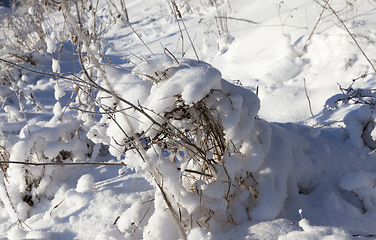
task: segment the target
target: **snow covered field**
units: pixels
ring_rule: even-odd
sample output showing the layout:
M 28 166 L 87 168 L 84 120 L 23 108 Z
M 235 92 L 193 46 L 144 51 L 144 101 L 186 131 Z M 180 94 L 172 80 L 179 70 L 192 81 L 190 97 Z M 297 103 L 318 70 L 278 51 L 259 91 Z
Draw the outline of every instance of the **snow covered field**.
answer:
M 1 9 L 0 75 L 2 83 L 0 87 L 0 173 L 0 239 L 9 239 L 238 239 L 376 239 L 376 114 L 374 109 L 376 93 L 376 2 L 372 0 L 333 0 L 328 2 L 308 0 L 181 0 L 174 1 L 151 0 L 101 0 L 60 6 L 28 6 L 12 16 L 10 8 Z M 121 2 L 126 4 L 127 17 Z

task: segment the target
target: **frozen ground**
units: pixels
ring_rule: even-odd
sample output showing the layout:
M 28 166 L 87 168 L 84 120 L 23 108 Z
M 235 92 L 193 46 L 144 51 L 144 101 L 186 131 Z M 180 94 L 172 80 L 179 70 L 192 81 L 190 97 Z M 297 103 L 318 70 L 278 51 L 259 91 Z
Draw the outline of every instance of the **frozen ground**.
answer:
M 130 22 L 138 37 L 128 25 L 119 23 L 106 29 L 103 44 L 107 46 L 104 61 L 107 80 L 101 82 L 102 86 L 109 86 L 127 100 L 159 113 L 177 103 L 175 97 L 179 95 L 186 104 L 194 104 L 205 97 L 209 106 L 216 109 L 224 127 L 225 137 L 231 139 L 224 165 L 226 173 L 218 174 L 218 181 L 209 184 L 197 181 L 200 191 L 191 189 L 183 179 L 184 169 L 195 169 L 183 158 L 189 154 L 182 149 L 175 157 L 180 169 L 176 171 L 175 165 L 162 164 L 163 153 L 156 157 L 152 148 L 147 152 L 154 167 L 158 167 L 172 199 L 176 200 L 172 207 L 179 209 L 189 239 L 375 239 L 376 232 L 376 143 L 374 106 L 375 72 L 370 63 L 376 64 L 376 2 L 332 0 L 331 5 L 356 40 L 356 44 L 336 16 L 328 9 L 322 12 L 324 1 L 300 0 L 230 0 L 213 2 L 204 0 L 176 1 L 200 61 L 198 61 L 182 24 L 183 41 L 169 2 L 156 0 L 126 1 Z M 127 166 L 29 166 L 10 164 L 0 183 L 0 238 L 8 239 L 179 239 L 179 233 L 156 185 L 158 181 L 151 179 L 147 164 L 141 163 L 137 154 L 127 153 L 117 146 L 125 137 L 116 124 L 104 115 L 89 116 L 72 108 L 71 96 L 79 98 L 70 83 L 20 69 L 14 94 L 1 85 L 0 92 L 2 103 L 0 128 L 2 132 L 1 143 L 10 154 L 10 160 L 37 162 L 53 159 L 114 163 L 124 162 Z M 72 43 L 66 43 L 59 63 L 55 60 L 59 46 L 51 33 L 45 49 L 34 55 L 40 66 L 23 65 L 41 72 L 79 72 L 81 68 L 77 59 L 72 60 Z M 229 190 L 233 204 L 226 203 L 227 180 L 235 182 L 246 177 L 245 172 L 252 172 L 254 192 Z M 147 130 L 150 124 L 143 114 L 136 114 L 129 122 L 138 131 Z M 102 92 L 97 96 L 102 105 L 112 106 L 119 103 Z M 59 30 L 63 21 L 61 12 L 56 11 L 49 17 Z M 123 54 L 137 64 L 131 71 L 113 66 L 131 67 L 118 52 Z M 124 116 L 115 111 L 114 116 L 125 130 L 129 130 Z M 98 13 L 98 23 L 106 20 L 104 6 Z M 18 97 L 16 93 L 32 94 L 33 99 Z M 358 100 L 354 105 L 339 100 L 350 98 Z M 97 107 L 89 106 L 85 110 L 103 111 Z M 37 183 L 26 182 L 31 176 L 38 179 Z M 145 42 L 155 56 L 144 46 L 139 37 Z M 0 53 L 5 57 L 7 49 L 1 48 Z M 177 59 L 173 57 L 162 48 L 167 48 Z M 208 94 L 211 89 L 221 90 Z M 153 76 L 154 82 L 145 76 Z M 371 91 L 355 91 L 359 88 Z M 369 59 L 361 52 L 357 43 Z

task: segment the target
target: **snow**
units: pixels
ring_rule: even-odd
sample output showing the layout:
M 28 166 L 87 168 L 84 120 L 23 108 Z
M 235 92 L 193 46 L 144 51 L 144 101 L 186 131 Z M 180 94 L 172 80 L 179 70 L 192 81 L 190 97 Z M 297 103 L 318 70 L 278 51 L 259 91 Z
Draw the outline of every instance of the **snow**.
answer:
M 29 14 L 31 15 L 35 14 L 35 11 L 33 7 L 30 7 L 28 11 Z
M 46 49 L 47 52 L 52 54 L 53 53 L 54 53 L 56 49 L 56 45 L 54 41 L 55 35 L 53 32 L 50 37 L 48 37 L 45 39 L 47 47 L 47 51 Z
M 58 73 L 60 73 L 60 65 L 59 61 L 60 60 L 52 59 L 52 71 Z
M 124 7 L 118 2 L 100 0 L 97 7 L 89 5 L 83 14 L 84 25 L 74 25 L 76 14 L 68 15 L 65 9 L 45 9 L 40 29 L 27 29 L 27 38 L 17 41 L 18 33 L 1 30 L 0 93 L 0 160 L 37 164 L 52 163 L 57 165 L 0 164 L 0 239 L 184 239 L 181 228 L 189 239 L 373 239 L 376 234 L 376 172 L 375 73 L 369 62 L 376 64 L 375 2 L 369 1 L 331 1 L 332 5 L 356 39 L 357 45 L 332 12 L 325 10 L 316 27 L 324 2 L 316 1 L 241 0 L 233 1 L 176 1 L 176 8 L 167 1 L 138 0 L 126 2 L 130 22 L 126 23 L 118 11 Z M 12 17 L 30 21 L 40 14 L 41 6 L 28 6 Z M 82 163 L 102 163 L 119 165 L 86 165 Z M 178 11 L 183 17 L 176 19 L 172 11 Z M 3 60 L 14 62 L 24 68 L 7 64 Z M 369 58 L 365 58 L 357 43 Z M 82 26 L 84 31 L 75 33 Z
M 65 93 L 58 81 L 56 81 L 56 84 L 54 90 L 55 90 L 54 95 L 56 100 L 60 100 L 61 98 L 65 96 Z

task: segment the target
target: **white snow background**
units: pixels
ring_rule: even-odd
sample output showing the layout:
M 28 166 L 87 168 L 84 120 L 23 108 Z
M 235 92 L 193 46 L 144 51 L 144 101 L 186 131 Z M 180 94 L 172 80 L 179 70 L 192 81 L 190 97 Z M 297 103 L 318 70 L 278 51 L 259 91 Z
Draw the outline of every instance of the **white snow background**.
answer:
M 375 107 L 376 22 L 376 2 L 369 0 L 332 0 L 328 6 L 325 1 L 301 0 L 180 0 L 175 2 L 183 20 L 174 16 L 174 6 L 171 1 L 149 0 L 125 0 L 130 24 L 115 12 L 121 9 L 120 1 L 87 1 L 86 27 L 102 33 L 96 40 L 95 31 L 87 33 L 92 37 L 87 45 L 76 29 L 64 30 L 65 22 L 73 23 L 76 15 L 68 16 L 64 10 L 53 5 L 42 17 L 37 7 L 30 6 L 21 14 L 11 14 L 11 9 L 1 7 L 0 59 L 22 64 L 22 68 L 0 60 L 0 73 L 2 84 L 0 88 L 0 160 L 37 163 L 115 163 L 124 165 L 42 165 L 1 164 L 0 193 L 0 239 L 157 239 L 170 240 L 183 238 L 162 195 L 166 194 L 188 239 L 376 239 L 376 124 Z M 144 151 L 149 161 L 144 162 L 125 140 L 125 132 L 146 132 L 150 138 L 159 138 L 157 125 L 140 112 L 127 109 L 127 105 L 104 91 L 85 92 L 79 82 L 65 81 L 64 76 L 78 75 L 87 81 L 81 68 L 77 50 L 81 42 L 86 67 L 95 78 L 98 86 L 108 89 L 156 118 L 159 125 L 164 123 L 157 115 L 172 114 L 175 106 L 187 109 L 203 102 L 221 124 L 226 145 L 212 180 L 188 171 L 201 171 L 201 163 L 192 160 L 186 144 L 201 136 L 182 137 L 175 152 L 166 152 L 164 146 L 155 146 Z M 39 26 L 46 35 L 41 38 L 37 31 L 23 30 L 12 36 L 10 22 L 21 25 Z M 177 129 L 193 129 L 195 122 L 177 120 L 178 116 L 172 122 Z M 207 149 L 205 158 L 217 161 L 217 149 Z M 13 56 L 25 56 L 21 60 Z

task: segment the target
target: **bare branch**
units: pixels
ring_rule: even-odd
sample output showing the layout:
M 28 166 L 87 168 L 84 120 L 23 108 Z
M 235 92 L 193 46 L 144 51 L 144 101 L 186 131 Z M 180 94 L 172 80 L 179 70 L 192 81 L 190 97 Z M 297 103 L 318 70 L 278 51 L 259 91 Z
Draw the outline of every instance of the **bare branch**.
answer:
M 312 109 L 310 98 L 309 98 L 306 86 L 306 82 L 305 78 L 303 78 L 304 82 L 304 86 L 305 94 L 307 98 L 309 106 L 310 111 L 312 118 L 313 119 L 314 119 L 314 115 Z
M 109 163 L 97 162 L 99 163 L 93 162 L 56 162 L 38 163 L 33 162 L 15 161 L 0 161 L 0 164 L 17 164 L 28 165 L 37 166 L 56 165 L 91 165 L 102 166 L 100 165 L 109 166 L 126 166 L 126 164 L 122 163 Z

